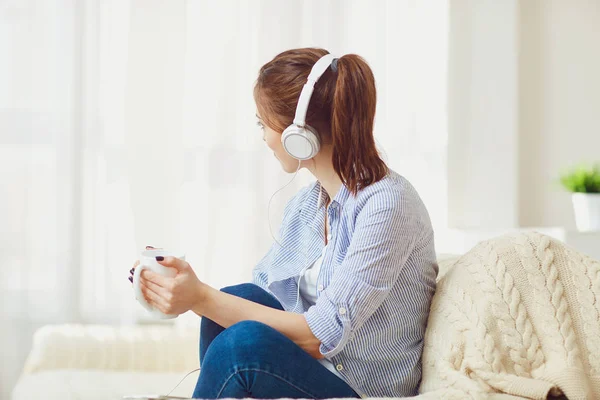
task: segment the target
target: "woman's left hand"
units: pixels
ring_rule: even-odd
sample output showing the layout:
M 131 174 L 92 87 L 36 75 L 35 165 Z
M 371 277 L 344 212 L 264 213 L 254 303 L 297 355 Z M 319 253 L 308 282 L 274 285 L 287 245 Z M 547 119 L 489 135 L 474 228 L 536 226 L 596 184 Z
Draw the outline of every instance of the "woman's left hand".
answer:
M 169 256 L 165 256 L 163 261 L 156 260 L 158 263 L 166 267 L 170 267 L 177 270 L 175 277 L 166 277 L 150 270 L 144 269 L 140 275 L 141 290 L 145 298 L 149 304 L 165 314 L 182 314 L 190 310 L 201 301 L 203 290 L 203 285 L 194 272 L 189 263 L 175 257 Z

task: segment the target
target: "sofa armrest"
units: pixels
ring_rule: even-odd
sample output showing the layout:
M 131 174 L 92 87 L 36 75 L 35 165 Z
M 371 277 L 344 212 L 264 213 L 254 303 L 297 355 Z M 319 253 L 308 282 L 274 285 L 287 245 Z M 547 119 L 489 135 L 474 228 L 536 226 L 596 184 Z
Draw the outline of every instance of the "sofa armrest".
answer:
M 32 349 L 26 361 L 23 373 L 28 374 L 44 370 L 57 369 L 97 369 L 119 371 L 163 372 L 186 372 L 198 368 L 198 351 L 199 329 L 157 325 L 141 326 L 121 326 L 66 324 L 64 325 L 48 325 L 37 330 L 34 335 Z

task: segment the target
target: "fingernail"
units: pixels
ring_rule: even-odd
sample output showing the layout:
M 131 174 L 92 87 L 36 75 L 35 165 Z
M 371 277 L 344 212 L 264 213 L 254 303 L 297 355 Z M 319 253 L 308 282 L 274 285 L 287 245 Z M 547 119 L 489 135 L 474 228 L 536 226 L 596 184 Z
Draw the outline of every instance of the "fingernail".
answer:
M 147 244 L 146 249 L 151 248 L 155 248 L 152 246 L 148 245 Z
M 133 273 L 134 272 L 134 268 L 133 267 L 130 271 L 130 273 Z
M 157 261 L 163 261 L 164 259 L 164 257 L 162 256 L 157 256 L 155 257 Z
M 133 278 L 131 277 L 132 276 L 128 277 L 128 280 L 132 283 L 133 282 Z

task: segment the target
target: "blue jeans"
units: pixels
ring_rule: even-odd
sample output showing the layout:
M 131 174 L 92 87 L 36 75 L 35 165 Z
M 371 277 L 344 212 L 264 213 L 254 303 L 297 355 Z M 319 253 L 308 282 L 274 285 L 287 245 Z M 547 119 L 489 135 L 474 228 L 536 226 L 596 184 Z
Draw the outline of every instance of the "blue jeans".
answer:
M 193 394 L 194 398 L 214 399 L 219 398 L 242 398 L 249 397 L 266 399 L 283 397 L 292 398 L 310 398 L 319 399 L 341 397 L 359 397 L 352 388 L 284 335 L 267 325 L 254 321 L 242 321 L 226 329 L 207 318 L 201 318 L 200 355 L 201 372 Z M 284 310 L 278 300 L 257 285 L 251 284 L 242 284 L 221 289 L 222 291 L 272 308 Z

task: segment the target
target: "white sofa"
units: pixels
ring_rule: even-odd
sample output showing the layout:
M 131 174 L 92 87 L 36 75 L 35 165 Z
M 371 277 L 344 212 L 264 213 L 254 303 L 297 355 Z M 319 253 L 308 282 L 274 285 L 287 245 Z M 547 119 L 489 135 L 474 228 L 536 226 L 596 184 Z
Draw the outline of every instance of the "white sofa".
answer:
M 95 400 L 117 400 L 124 396 L 145 394 L 164 395 L 173 389 L 188 372 L 198 368 L 198 353 L 199 325 L 190 327 L 155 325 L 137 326 L 77 325 L 47 325 L 35 333 L 32 347 L 21 376 L 12 393 L 12 400 L 30 400 L 42 397 L 46 400 L 72 400 L 76 399 Z M 192 395 L 199 372 L 194 372 L 187 377 L 171 395 L 185 397 Z M 457 257 L 441 254 L 438 259 L 440 266 L 439 279 Z
M 31 352 L 26 362 L 23 372 L 12 393 L 12 400 L 28 400 L 38 398 L 63 400 L 72 399 L 118 399 L 126 395 L 153 394 L 167 394 L 188 372 L 198 368 L 198 341 L 199 329 L 156 325 L 123 327 L 103 325 L 54 325 L 41 328 L 35 333 Z M 198 375 L 197 371 L 187 378 L 171 395 L 186 397 L 192 394 Z

